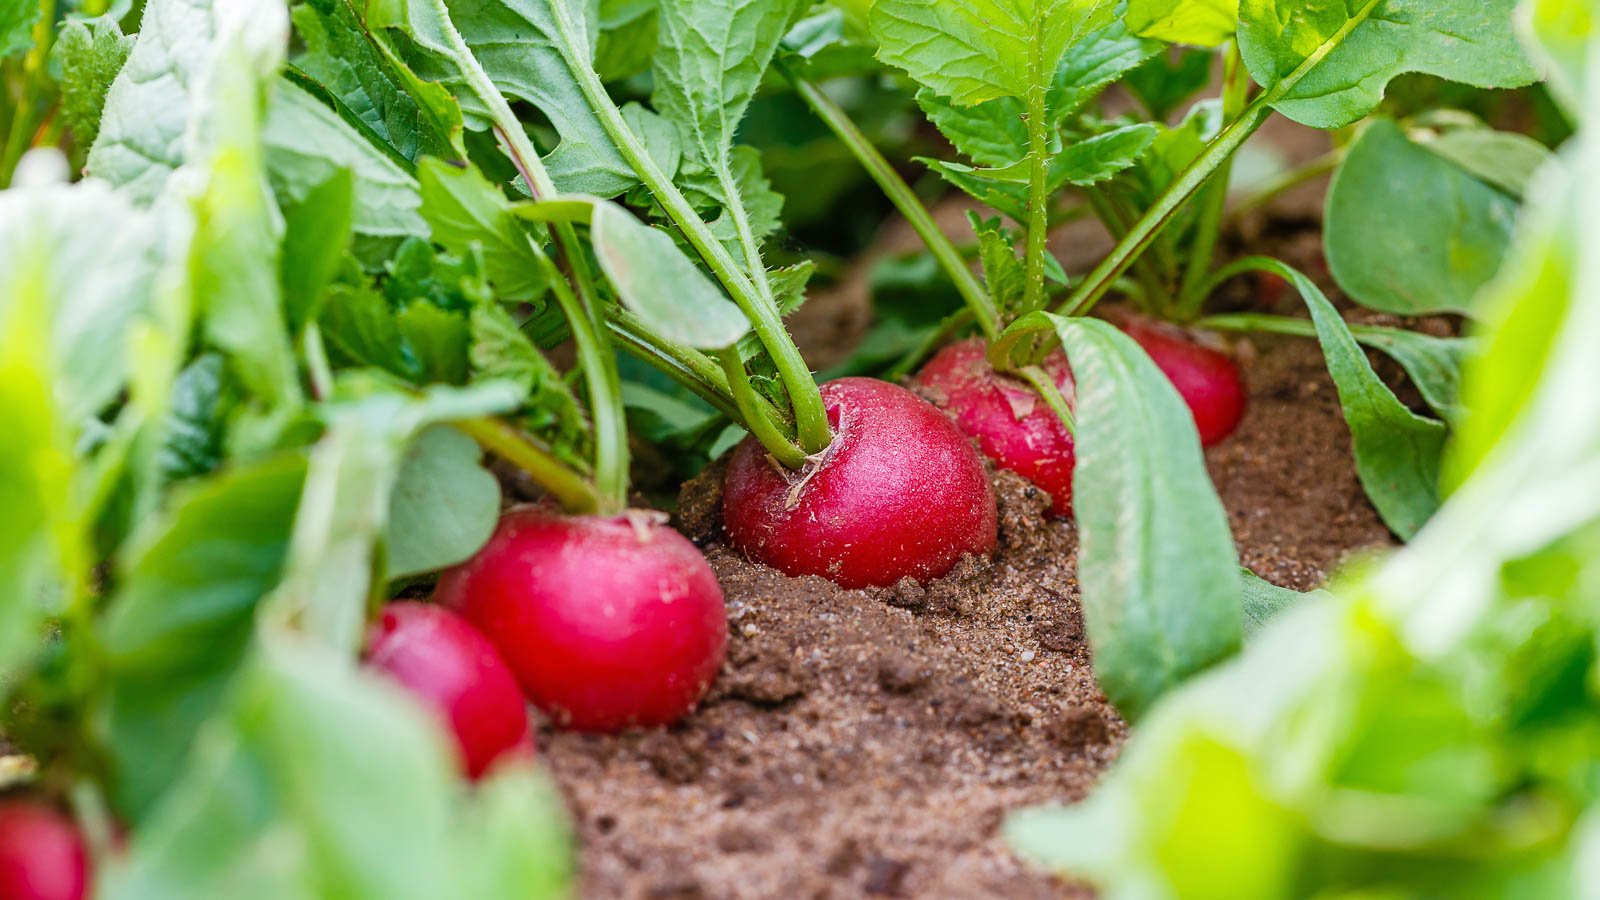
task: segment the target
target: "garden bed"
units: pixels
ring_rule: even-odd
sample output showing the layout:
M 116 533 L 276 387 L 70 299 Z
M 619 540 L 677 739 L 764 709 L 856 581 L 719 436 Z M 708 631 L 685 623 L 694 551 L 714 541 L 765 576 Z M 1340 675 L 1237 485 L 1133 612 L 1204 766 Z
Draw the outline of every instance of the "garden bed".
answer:
M 746 560 L 717 541 L 720 471 L 715 467 L 685 486 L 675 524 L 704 548 L 727 596 L 730 627 L 729 661 L 700 711 L 673 728 L 604 737 L 541 730 L 544 757 L 569 800 L 581 839 L 581 893 L 593 897 L 841 897 L 861 895 L 1055 897 L 1073 888 L 1023 866 L 996 835 L 1004 813 L 1033 804 L 1082 799 L 1117 753 L 1127 729 L 1095 685 L 1077 595 L 1074 527 L 1042 519 L 1045 497 L 1008 472 L 993 476 L 1000 503 L 1001 549 L 992 562 L 970 561 L 926 589 L 844 590 L 819 577 L 791 578 Z M 1248 342 L 1251 409 L 1237 435 L 1208 454 L 1209 469 L 1228 511 L 1244 565 L 1279 585 L 1310 590 L 1349 553 L 1393 540 L 1363 494 L 1351 461 L 1348 430 L 1316 342 L 1263 335 Z M 1318 246 L 1277 230 L 1280 254 Z

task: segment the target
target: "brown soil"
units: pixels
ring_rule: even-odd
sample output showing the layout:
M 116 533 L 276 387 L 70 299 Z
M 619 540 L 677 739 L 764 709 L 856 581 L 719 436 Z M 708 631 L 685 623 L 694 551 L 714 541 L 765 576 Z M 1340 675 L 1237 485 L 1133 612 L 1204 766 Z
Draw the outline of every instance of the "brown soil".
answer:
M 543 732 L 544 756 L 571 802 L 581 841 L 582 893 L 589 897 L 689 898 L 914 896 L 963 898 L 1085 896 L 1088 891 L 1030 870 L 1010 855 L 996 835 L 1005 812 L 1032 804 L 1082 799 L 1117 753 L 1127 728 L 1094 685 L 1077 594 L 1074 529 L 1067 522 L 1043 520 L 1044 495 L 1006 472 L 994 477 L 1002 512 L 1001 550 L 994 561 L 970 561 L 941 582 L 886 591 L 846 591 L 818 578 L 792 579 L 743 559 L 717 542 L 718 466 L 684 487 L 677 525 L 703 546 L 727 594 L 731 637 L 727 665 L 700 711 L 672 729 L 599 737 Z M 1239 344 L 1250 382 L 1251 409 L 1239 433 L 1209 455 L 1211 473 L 1228 510 L 1244 563 L 1271 581 L 1301 590 L 1314 586 L 1350 552 L 1390 541 L 1356 480 L 1334 390 L 1312 341 L 1270 337 Z M 1273 250 L 1326 282 L 1313 232 L 1291 225 L 1274 233 Z M 1246 284 L 1233 302 L 1249 302 Z

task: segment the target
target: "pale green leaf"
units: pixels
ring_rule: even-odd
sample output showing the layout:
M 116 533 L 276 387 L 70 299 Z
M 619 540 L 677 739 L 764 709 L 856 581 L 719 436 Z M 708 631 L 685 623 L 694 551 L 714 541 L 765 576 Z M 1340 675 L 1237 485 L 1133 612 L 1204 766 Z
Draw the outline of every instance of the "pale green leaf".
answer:
M 263 136 L 270 182 L 286 206 L 303 201 L 310 192 L 344 168 L 353 175 L 354 197 L 353 228 L 358 235 L 377 242 L 363 256 L 368 264 L 375 264 L 397 240 L 409 236 L 428 236 L 428 226 L 420 213 L 421 200 L 416 180 L 335 113 L 302 88 L 283 79 L 274 83 Z
M 60 67 L 61 112 L 73 134 L 74 141 L 81 146 L 91 146 L 98 133 L 102 112 L 110 86 L 127 59 L 134 42 L 133 38 L 124 36 L 115 21 L 102 18 L 85 20 L 72 19 L 62 26 L 51 54 Z
M 622 208 L 606 202 L 595 206 L 592 222 L 592 236 L 596 257 L 624 304 L 666 339 L 702 349 L 718 349 L 730 346 L 750 328 L 740 309 L 684 254 L 667 234 L 644 224 Z
M 1536 140 L 1521 134 L 1497 131 L 1485 127 L 1453 129 L 1431 140 L 1423 142 L 1422 146 L 1452 162 L 1467 173 L 1520 199 L 1526 192 L 1537 171 L 1552 158 L 1550 151 Z
M 1136 34 L 1173 43 L 1212 47 L 1218 46 L 1231 38 L 1238 27 L 1239 0 L 1129 0 L 1126 16 L 1128 27 Z

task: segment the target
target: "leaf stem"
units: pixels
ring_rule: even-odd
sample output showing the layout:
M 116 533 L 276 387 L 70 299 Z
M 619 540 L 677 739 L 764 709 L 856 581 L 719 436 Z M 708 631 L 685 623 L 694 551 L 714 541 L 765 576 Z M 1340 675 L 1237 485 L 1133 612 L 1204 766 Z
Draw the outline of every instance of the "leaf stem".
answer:
M 560 37 L 559 46 L 568 67 L 600 123 L 621 154 L 751 322 L 759 340 L 768 351 L 787 390 L 793 409 L 800 443 L 807 453 L 818 453 L 832 441 L 832 433 L 814 377 L 782 323 L 776 304 L 753 284 L 672 181 L 657 166 L 638 137 L 631 130 L 588 61 L 579 57 L 575 48 L 584 47 L 567 3 L 555 2 L 549 5 Z
M 917 233 L 945 273 L 952 281 L 987 338 L 992 340 L 999 332 L 999 317 L 992 298 L 973 273 L 968 263 L 905 181 L 846 113 L 816 84 L 797 75 L 781 59 L 773 63 L 795 88 L 801 97 L 850 151 L 891 202 Z
M 593 485 L 556 456 L 552 451 L 528 435 L 498 419 L 490 417 L 480 417 L 452 423 L 459 429 L 473 438 L 485 449 L 491 451 L 529 474 L 556 499 L 567 512 L 574 514 L 591 514 L 601 510 L 602 498 Z
M 1030 163 L 1028 213 L 1025 255 L 1025 289 L 1022 313 L 1043 309 L 1048 301 L 1044 282 L 1045 257 L 1049 232 L 1049 142 L 1051 126 L 1047 101 L 1047 89 L 1052 73 L 1046 73 L 1040 56 L 1042 52 L 1039 42 L 1033 41 L 1029 52 L 1035 57 L 1033 66 L 1035 77 L 1025 100 Z
M 1053 378 L 1040 365 L 1026 365 L 1018 369 L 1016 373 L 1025 379 L 1045 401 L 1070 434 L 1076 436 L 1075 417 L 1070 407 Z
M 1176 311 L 1181 319 L 1188 320 L 1198 315 L 1207 295 L 1198 290 L 1212 266 L 1226 208 L 1233 160 L 1230 155 L 1219 167 L 1205 188 L 1200 204 L 1196 234 L 1179 292 Z M 1247 97 L 1250 81 L 1236 40 L 1231 42 L 1225 56 L 1222 95 L 1223 120 L 1232 122 L 1243 110 Z
M 1104 295 L 1112 283 L 1125 272 L 1132 262 L 1171 221 L 1177 212 L 1268 118 L 1273 104 L 1282 99 L 1312 71 L 1361 24 L 1369 18 L 1383 0 L 1368 1 L 1334 34 L 1315 50 L 1293 71 L 1247 106 L 1237 119 L 1226 126 L 1133 227 L 1129 233 L 1058 308 L 1063 315 L 1083 315 Z
M 624 349 L 661 371 L 734 421 L 743 421 L 743 416 L 733 400 L 733 394 L 719 365 L 701 352 L 662 338 L 626 309 L 612 308 L 607 323 L 613 337 L 620 341 Z M 777 412 L 768 403 L 769 417 L 777 421 Z
M 1152 263 L 1150 254 L 1141 254 L 1131 268 L 1134 279 L 1141 291 L 1134 297 L 1141 310 L 1152 315 L 1161 315 L 1172 301 L 1159 272 Z M 1115 241 L 1119 241 L 1126 237 L 1130 226 L 1128 221 L 1107 193 L 1096 187 L 1088 187 L 1083 190 L 1091 208 Z
M 1346 153 L 1346 148 L 1338 147 L 1297 168 L 1282 173 L 1248 197 L 1234 204 L 1226 217 L 1228 222 L 1236 222 L 1249 213 L 1266 205 L 1288 191 L 1335 170 L 1342 161 Z
M 805 464 L 807 455 L 773 427 L 771 421 L 761 414 L 757 406 L 759 396 L 749 382 L 748 376 L 737 348 L 731 348 L 718 352 L 722 367 L 747 426 L 771 456 L 788 469 L 797 469 Z
M 538 253 L 558 302 L 569 325 L 586 386 L 595 434 L 594 449 L 595 486 L 603 500 L 604 513 L 618 512 L 626 507 L 629 478 L 629 453 L 626 420 L 614 356 L 606 340 L 603 315 L 593 277 L 572 223 L 561 222 L 551 225 L 556 238 L 555 251 L 567 271 L 542 253 Z M 555 196 L 554 184 L 519 124 L 514 121 L 494 125 L 496 134 L 509 158 L 527 183 L 535 201 Z M 577 286 L 578 294 L 574 294 L 566 276 Z

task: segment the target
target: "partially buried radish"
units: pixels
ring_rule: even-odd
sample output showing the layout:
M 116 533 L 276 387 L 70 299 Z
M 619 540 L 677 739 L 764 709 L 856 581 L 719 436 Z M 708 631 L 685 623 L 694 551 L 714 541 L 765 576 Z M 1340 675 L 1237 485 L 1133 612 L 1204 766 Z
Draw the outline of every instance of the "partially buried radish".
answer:
M 476 779 L 507 754 L 534 752 L 524 700 L 516 681 L 493 644 L 460 615 L 438 606 L 405 601 L 389 603 L 370 630 L 366 665 L 391 677 L 442 717 L 454 738 L 467 774 Z
M 1223 441 L 1235 431 L 1244 417 L 1247 401 L 1247 393 L 1240 368 L 1233 358 L 1220 350 L 1198 343 L 1190 333 L 1174 325 L 1124 313 L 1111 320 L 1139 344 L 1173 384 L 1191 409 L 1203 447 L 1211 447 Z
M 487 545 L 473 558 L 442 576 L 436 597 L 465 616 L 497 646 L 529 699 L 561 726 L 582 731 L 610 732 L 631 726 L 667 725 L 687 714 L 707 692 L 721 664 L 727 639 L 724 599 L 717 580 L 700 552 L 683 536 L 642 513 L 617 516 L 564 516 L 536 506 L 506 512 Z
M 982 463 L 968 439 L 938 410 L 903 387 L 872 379 L 844 378 L 820 386 L 834 436 L 832 444 L 800 470 L 783 469 L 751 438 L 736 447 L 725 478 L 723 501 L 724 530 L 730 542 L 751 558 L 791 575 L 821 575 L 845 587 L 889 586 L 906 577 L 923 581 L 945 575 L 964 554 L 991 554 L 996 544 L 996 503 Z
M 1074 445 L 1071 433 L 1028 383 L 996 372 L 986 357 L 986 343 L 979 337 L 946 346 L 927 363 L 914 379 L 914 385 L 952 417 L 961 431 L 976 441 L 982 452 L 1002 468 L 1016 473 L 1051 495 L 1051 513 L 1064 517 L 1071 512 Z M 1073 379 L 1064 354 L 1057 349 L 1042 364 L 1070 403 L 1073 396 Z
M 0 898 L 7 900 L 78 900 L 88 895 L 89 875 L 88 855 L 81 833 L 68 817 L 48 806 L 31 800 L 12 799 L 0 802 Z

